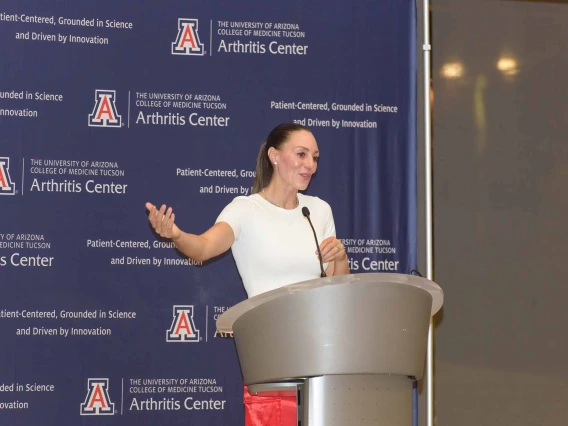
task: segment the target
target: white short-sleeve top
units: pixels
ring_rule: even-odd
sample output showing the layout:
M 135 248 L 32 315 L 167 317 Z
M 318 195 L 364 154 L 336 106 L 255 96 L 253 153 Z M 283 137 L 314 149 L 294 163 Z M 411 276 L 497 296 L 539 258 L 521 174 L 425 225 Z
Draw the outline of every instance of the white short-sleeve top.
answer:
M 302 207 L 308 207 L 310 215 L 319 243 L 336 233 L 331 208 L 328 203 L 316 197 L 298 194 L 299 204 L 297 208 L 289 210 L 275 206 L 258 194 L 247 196 L 239 196 L 226 206 L 215 222 L 226 222 L 233 229 L 235 240 L 231 249 L 247 294 L 251 297 L 290 284 L 320 277 L 320 268 L 314 236 L 307 219 L 302 215 Z

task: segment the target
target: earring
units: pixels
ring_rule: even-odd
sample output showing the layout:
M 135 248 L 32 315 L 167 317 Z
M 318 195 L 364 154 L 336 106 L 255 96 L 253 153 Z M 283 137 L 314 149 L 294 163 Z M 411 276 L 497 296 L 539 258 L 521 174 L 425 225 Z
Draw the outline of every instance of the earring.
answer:
M 279 163 L 275 162 L 273 163 L 276 165 Z

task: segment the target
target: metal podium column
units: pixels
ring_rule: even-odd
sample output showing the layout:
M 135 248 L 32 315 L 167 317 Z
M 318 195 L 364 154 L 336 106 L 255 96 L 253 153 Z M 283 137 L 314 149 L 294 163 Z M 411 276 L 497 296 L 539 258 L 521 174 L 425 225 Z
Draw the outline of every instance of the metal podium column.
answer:
M 304 388 L 303 421 L 300 426 L 346 426 L 350 425 L 363 426 L 410 426 L 412 422 L 412 380 L 404 376 L 388 375 L 329 375 L 309 378 L 305 381 Z

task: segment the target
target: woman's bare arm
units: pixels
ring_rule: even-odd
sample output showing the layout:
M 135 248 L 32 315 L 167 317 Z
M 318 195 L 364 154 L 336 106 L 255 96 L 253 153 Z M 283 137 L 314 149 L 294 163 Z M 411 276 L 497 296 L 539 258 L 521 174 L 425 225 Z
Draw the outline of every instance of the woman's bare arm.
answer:
M 149 212 L 148 216 L 151 224 L 158 235 L 172 240 L 180 251 L 191 259 L 198 261 L 205 261 L 221 254 L 228 250 L 232 245 L 234 241 L 234 234 L 232 229 L 226 222 L 220 222 L 214 225 L 201 235 L 191 234 L 185 232 L 178 228 L 175 222 L 175 215 L 171 207 L 167 208 L 163 204 L 159 210 L 155 206 L 150 203 L 146 203 L 146 207 Z

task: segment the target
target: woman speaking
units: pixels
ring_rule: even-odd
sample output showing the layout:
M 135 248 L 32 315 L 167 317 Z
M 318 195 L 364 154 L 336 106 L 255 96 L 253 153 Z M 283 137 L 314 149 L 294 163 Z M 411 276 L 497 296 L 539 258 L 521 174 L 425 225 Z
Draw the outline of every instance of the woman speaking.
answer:
M 223 209 L 213 226 L 201 235 L 189 234 L 179 229 L 175 223 L 175 215 L 170 207 L 162 205 L 160 209 L 150 203 L 145 204 L 149 214 L 150 223 L 158 235 L 172 239 L 178 249 L 193 260 L 204 261 L 219 255 L 231 248 L 240 275 L 249 298 L 289 284 L 320 277 L 321 271 L 319 255 L 310 225 L 305 215 L 308 209 L 320 245 L 321 259 L 326 276 L 349 274 L 348 260 L 343 246 L 336 236 L 334 221 L 330 205 L 319 198 L 298 193 L 307 188 L 318 166 L 319 152 L 316 140 L 308 128 L 294 123 L 284 123 L 274 128 L 262 144 L 258 155 L 255 178 L 251 196 L 238 196 Z M 275 410 L 258 410 L 255 403 L 263 397 L 252 397 L 245 391 L 246 425 L 255 426 L 292 425 L 296 420 L 295 398 L 283 398 L 273 402 L 280 406 Z

